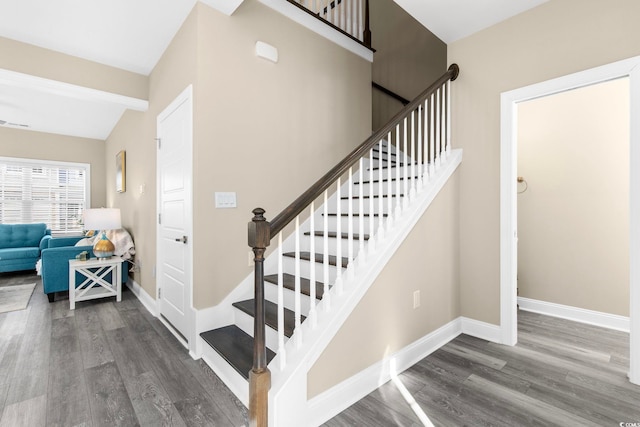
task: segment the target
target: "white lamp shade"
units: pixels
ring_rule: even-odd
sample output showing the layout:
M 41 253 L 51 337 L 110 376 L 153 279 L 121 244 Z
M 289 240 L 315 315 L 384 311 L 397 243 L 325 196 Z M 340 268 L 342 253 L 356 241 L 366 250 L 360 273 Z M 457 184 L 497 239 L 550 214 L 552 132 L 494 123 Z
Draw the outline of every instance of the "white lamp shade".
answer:
M 100 208 L 98 209 L 86 209 L 83 214 L 84 228 L 88 230 L 110 230 L 122 228 L 120 209 L 114 208 Z

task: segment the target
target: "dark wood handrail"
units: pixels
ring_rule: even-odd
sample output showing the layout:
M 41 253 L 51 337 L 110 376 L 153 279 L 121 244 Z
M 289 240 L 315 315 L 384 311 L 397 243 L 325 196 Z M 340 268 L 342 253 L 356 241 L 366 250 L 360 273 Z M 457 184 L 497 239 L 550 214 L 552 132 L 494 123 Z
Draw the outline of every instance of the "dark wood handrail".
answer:
M 372 82 L 372 87 L 378 90 L 395 99 L 403 104 L 403 107 L 411 102 L 407 99 L 398 94 L 383 86 L 373 81 Z
M 399 112 L 384 126 L 373 134 L 339 163 L 315 183 L 292 203 L 280 213 L 274 217 L 270 224 L 270 237 L 276 236 L 288 224 L 315 200 L 351 167 L 363 157 L 400 122 L 406 116 L 418 107 L 425 99 L 433 94 L 448 80 L 454 81 L 460 72 L 457 64 L 452 64 L 444 74 Z

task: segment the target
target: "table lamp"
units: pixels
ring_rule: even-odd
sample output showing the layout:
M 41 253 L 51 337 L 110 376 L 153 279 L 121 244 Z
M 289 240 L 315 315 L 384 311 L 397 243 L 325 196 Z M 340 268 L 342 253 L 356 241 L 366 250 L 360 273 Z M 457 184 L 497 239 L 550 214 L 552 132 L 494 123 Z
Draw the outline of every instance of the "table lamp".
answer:
M 97 209 L 86 209 L 83 214 L 84 224 L 85 229 L 90 230 L 101 230 L 101 236 L 95 242 L 93 248 L 94 253 L 98 259 L 107 259 L 114 255 L 115 245 L 106 237 L 106 230 L 118 229 L 122 228 L 121 221 L 120 209 L 114 208 L 99 208 Z

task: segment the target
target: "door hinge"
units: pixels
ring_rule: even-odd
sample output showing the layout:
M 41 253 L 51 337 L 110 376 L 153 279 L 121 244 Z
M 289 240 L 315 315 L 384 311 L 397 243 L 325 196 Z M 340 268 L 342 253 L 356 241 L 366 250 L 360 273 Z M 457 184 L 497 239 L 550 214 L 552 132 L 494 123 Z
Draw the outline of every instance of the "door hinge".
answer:
M 159 213 L 158 216 L 158 223 L 161 224 L 161 213 Z
M 161 149 L 161 138 L 155 138 L 158 143 L 158 149 Z
M 158 298 L 161 299 L 162 289 L 163 288 L 159 288 L 158 291 Z

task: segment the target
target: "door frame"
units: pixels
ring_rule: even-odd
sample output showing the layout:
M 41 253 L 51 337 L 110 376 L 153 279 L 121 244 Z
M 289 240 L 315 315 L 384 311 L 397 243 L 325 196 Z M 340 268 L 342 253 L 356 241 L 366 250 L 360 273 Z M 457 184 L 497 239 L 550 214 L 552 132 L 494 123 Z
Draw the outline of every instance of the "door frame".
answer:
M 187 210 L 185 227 L 189 241 L 187 248 L 187 275 L 189 279 L 189 291 L 188 306 L 185 312 L 188 330 L 184 337 L 188 340 L 185 342 L 181 335 L 165 320 L 161 314 L 159 295 L 158 277 L 162 274 L 156 270 L 156 291 L 155 296 L 157 303 L 157 317 L 178 340 L 193 354 L 196 347 L 197 337 L 195 324 L 196 320 L 196 313 L 193 302 L 193 174 L 193 85 L 189 84 L 157 117 L 156 124 L 156 139 L 158 143 L 156 149 L 156 264 L 160 266 L 160 246 L 159 242 L 160 230 L 159 215 L 161 211 L 161 198 L 159 156 L 160 146 L 159 131 L 160 123 L 179 107 L 186 102 L 189 110 L 189 116 L 187 146 L 188 155 L 186 165 L 186 185 L 188 189 L 185 204 Z
M 624 60 L 539 83 L 501 93 L 501 132 L 500 227 L 500 331 L 502 344 L 513 345 L 517 344 L 517 147 L 517 104 L 526 101 L 594 84 L 625 77 L 629 77 L 630 103 L 630 193 L 629 198 L 630 220 L 629 226 L 630 300 L 630 363 L 629 378 L 632 383 L 640 384 L 640 119 L 640 56 Z

